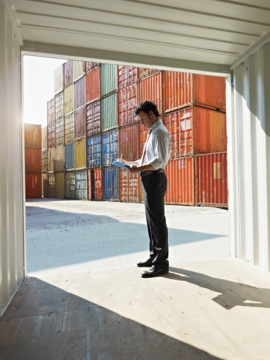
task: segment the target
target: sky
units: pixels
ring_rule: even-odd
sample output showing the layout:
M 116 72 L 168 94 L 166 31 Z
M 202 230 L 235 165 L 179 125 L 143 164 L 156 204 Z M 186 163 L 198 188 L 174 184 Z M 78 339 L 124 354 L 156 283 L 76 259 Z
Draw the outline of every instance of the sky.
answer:
M 24 107 L 24 123 L 40 124 L 44 127 L 47 126 L 47 101 L 51 100 L 54 96 L 54 70 L 56 69 L 67 60 L 30 56 L 24 56 L 23 60 L 24 66 L 24 88 L 23 86 L 24 93 L 23 97 Z

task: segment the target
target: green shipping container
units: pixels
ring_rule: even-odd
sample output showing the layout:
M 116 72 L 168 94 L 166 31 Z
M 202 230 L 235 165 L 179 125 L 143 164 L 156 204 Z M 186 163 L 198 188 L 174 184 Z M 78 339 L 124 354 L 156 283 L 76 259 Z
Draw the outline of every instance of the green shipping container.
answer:
M 56 187 L 56 198 L 60 199 L 64 199 L 65 197 L 65 174 L 64 172 L 60 172 L 55 175 Z
M 102 99 L 101 104 L 101 115 L 102 131 L 104 131 L 117 127 L 117 122 L 118 124 L 117 117 L 117 93 L 108 96 Z
M 118 76 L 117 65 L 106 64 L 102 64 L 101 69 L 101 96 L 104 96 L 112 92 L 117 90 L 118 82 Z

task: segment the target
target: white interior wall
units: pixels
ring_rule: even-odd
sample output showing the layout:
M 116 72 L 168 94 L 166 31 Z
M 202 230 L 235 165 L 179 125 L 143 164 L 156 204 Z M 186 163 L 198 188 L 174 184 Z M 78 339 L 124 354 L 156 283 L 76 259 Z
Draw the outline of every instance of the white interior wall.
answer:
M 0 307 L 2 313 L 15 293 L 24 276 L 24 196 L 23 139 L 21 111 L 21 92 L 20 69 L 20 42 L 11 18 L 5 6 L 0 3 L 0 107 L 1 111 L 0 124 L 0 170 L 1 168 L 0 197 L 1 202 L 0 211 L 0 256 L 1 260 L 0 273 Z

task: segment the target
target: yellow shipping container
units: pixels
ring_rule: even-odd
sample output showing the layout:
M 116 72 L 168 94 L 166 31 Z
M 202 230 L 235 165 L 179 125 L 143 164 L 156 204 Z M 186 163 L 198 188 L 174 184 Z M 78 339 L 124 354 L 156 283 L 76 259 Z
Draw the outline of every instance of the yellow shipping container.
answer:
M 80 77 L 84 75 L 85 71 L 85 62 L 83 61 L 73 61 L 73 81 L 75 81 L 80 78 Z
M 73 112 L 74 104 L 74 86 L 73 84 L 64 90 L 64 115 L 66 115 L 72 112 Z
M 48 128 L 46 127 L 48 126 L 42 128 L 42 150 L 48 149 L 47 148 L 47 134 Z
M 64 199 L 65 197 L 65 173 L 63 172 L 61 172 L 56 174 L 56 198 L 60 199 Z
M 73 144 L 75 144 L 75 168 L 78 169 L 82 168 L 86 168 L 86 139 L 84 139 L 82 140 L 77 141 Z
M 61 145 L 56 147 L 56 155 L 55 164 L 54 168 L 55 172 L 61 172 L 65 170 L 64 168 L 65 156 L 65 149 L 64 145 Z
M 54 168 L 56 157 L 56 149 L 54 148 L 49 148 L 48 151 L 48 172 L 50 173 L 54 173 Z

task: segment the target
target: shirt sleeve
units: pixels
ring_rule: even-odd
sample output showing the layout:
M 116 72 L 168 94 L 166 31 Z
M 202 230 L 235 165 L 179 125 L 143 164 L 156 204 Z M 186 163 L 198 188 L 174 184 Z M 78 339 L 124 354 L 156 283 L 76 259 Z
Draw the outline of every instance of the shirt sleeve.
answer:
M 170 150 L 171 144 L 170 139 L 167 133 L 160 129 L 157 129 L 155 133 L 154 153 L 155 155 L 154 159 L 152 160 L 150 164 L 156 169 L 164 168 L 167 164 L 170 154 Z
M 137 162 L 138 166 L 141 166 L 142 160 L 143 159 L 139 159 L 134 161 Z

